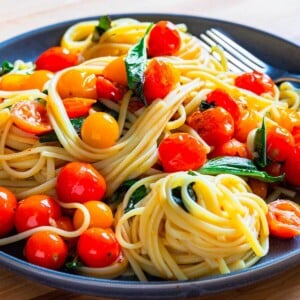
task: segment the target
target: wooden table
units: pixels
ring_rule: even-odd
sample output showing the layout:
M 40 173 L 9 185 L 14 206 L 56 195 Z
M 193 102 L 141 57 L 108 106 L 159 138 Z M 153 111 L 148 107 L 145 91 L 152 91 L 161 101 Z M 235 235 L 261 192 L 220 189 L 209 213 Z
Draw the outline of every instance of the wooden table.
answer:
M 151 0 L 147 1 L 127 0 L 36 0 L 18 1 L 14 0 L 0 0 L 0 41 L 35 28 L 74 18 L 116 13 L 143 12 L 154 12 L 187 14 L 220 19 L 239 23 L 261 29 L 290 40 L 300 45 L 300 9 L 299 0 L 264 0 L 229 0 L 225 1 L 211 0 L 204 1 L 194 0 Z M 215 295 L 196 298 L 192 299 L 224 299 L 255 300 L 270 299 L 293 300 L 300 299 L 300 265 L 292 269 L 265 281 L 245 287 Z M 54 289 L 28 280 L 20 276 L 7 271 L 0 267 L 0 299 L 4 300 L 51 299 L 107 299 L 75 294 Z

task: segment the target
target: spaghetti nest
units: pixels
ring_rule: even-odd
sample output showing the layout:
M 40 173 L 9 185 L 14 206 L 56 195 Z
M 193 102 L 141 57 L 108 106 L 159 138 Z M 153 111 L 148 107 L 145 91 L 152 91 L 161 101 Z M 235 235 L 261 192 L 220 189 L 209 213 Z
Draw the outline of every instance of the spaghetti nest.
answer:
M 142 280 L 147 280 L 145 273 L 162 278 L 184 280 L 211 274 L 226 273 L 251 266 L 262 256 L 268 252 L 268 227 L 265 215 L 267 211 L 267 205 L 261 198 L 252 193 L 245 181 L 239 177 L 232 175 L 224 174 L 213 177 L 205 175 L 178 172 L 166 176 L 154 175 L 143 179 L 130 189 L 126 195 L 123 204 L 119 207 L 116 235 L 136 275 Z M 131 211 L 125 211 L 132 193 L 141 185 L 145 185 L 149 189 L 149 193 Z

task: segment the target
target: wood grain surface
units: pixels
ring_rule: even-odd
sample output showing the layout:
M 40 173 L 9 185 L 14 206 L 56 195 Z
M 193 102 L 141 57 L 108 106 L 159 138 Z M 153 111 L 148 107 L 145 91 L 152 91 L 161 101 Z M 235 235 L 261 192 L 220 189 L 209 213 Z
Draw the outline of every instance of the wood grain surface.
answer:
M 300 45 L 300 0 L 265 0 L 159 0 L 140 1 L 134 0 L 30 0 L 0 0 L 0 42 L 24 32 L 47 25 L 70 19 L 116 13 L 150 13 L 148 12 L 186 14 L 225 20 L 257 28 L 282 37 Z M 245 287 L 213 295 L 190 299 L 195 300 L 213 300 L 217 299 L 228 300 L 234 299 L 243 300 L 295 300 L 300 299 L 300 264 L 291 269 L 264 281 Z M 6 270 L 0 267 L 0 300 L 38 300 L 71 299 L 104 300 L 108 298 L 95 297 L 67 292 L 33 282 L 19 275 Z M 6 58 L 0 57 L 0 61 Z

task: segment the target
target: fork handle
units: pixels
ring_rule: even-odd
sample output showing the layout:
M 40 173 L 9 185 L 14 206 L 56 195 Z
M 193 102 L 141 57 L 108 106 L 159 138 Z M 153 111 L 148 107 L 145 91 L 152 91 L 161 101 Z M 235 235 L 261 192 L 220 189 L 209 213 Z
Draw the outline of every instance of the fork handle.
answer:
M 300 74 L 297 74 L 286 72 L 282 74 L 278 77 L 274 79 L 274 81 L 277 85 L 278 84 L 282 82 L 287 81 L 292 83 L 296 83 L 300 84 Z

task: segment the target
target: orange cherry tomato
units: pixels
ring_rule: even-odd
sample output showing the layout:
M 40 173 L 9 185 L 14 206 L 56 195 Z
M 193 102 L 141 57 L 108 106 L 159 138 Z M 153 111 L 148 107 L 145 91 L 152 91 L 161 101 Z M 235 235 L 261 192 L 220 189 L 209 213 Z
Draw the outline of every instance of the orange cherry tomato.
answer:
M 175 24 L 169 21 L 162 20 L 155 24 L 151 30 L 149 34 L 148 43 L 148 53 L 150 57 L 159 56 L 174 55 L 180 49 L 181 43 L 181 39 L 180 34 Z
M 89 145 L 96 148 L 107 148 L 115 145 L 119 137 L 119 126 L 117 122 L 110 114 L 103 112 L 96 112 L 89 115 L 84 121 L 81 128 L 81 137 L 84 142 Z
M 65 48 L 59 46 L 53 47 L 52 47 L 46 50 L 42 53 L 41 52 L 40 56 L 35 60 L 36 70 L 47 70 L 52 72 L 56 72 L 66 68 L 71 67 L 77 65 L 80 61 L 78 54 L 76 54 Z
M 55 75 L 51 72 L 46 70 L 38 70 L 36 71 L 35 71 L 31 74 L 30 75 L 28 79 L 25 83 L 25 89 L 38 89 L 42 92 L 45 88 L 45 84 Z
M 105 267 L 110 265 L 116 261 L 120 255 L 121 251 L 121 248 L 115 236 L 115 235 L 111 229 L 95 228 L 89 228 L 80 236 L 78 241 L 77 248 L 77 252 L 80 259 L 86 266 L 91 267 Z
M 15 222 L 15 226 L 18 232 L 22 232 L 26 230 L 40 226 L 47 225 L 51 225 L 51 222 L 61 216 L 61 209 L 58 203 L 54 199 L 46 195 L 41 194 L 37 195 L 33 195 L 26 198 L 20 201 L 19 202 L 16 211 Z
M 266 93 L 269 93 L 273 94 L 274 92 L 274 87 L 275 85 L 273 81 L 268 75 L 261 73 L 257 71 L 252 71 L 254 72 L 245 73 L 240 75 L 235 78 L 235 84 L 237 87 L 245 89 L 253 92 L 259 95 Z
M 217 146 L 227 142 L 233 137 L 234 129 L 234 122 L 232 117 L 228 111 L 221 107 L 216 106 L 203 111 L 196 111 L 191 114 L 187 119 L 188 125 L 195 129 L 202 138 L 211 146 Z
M 55 233 L 48 231 L 35 232 L 28 240 L 27 240 L 24 253 L 27 261 L 33 264 L 41 266 L 47 268 L 56 270 L 62 268 L 67 258 L 68 254 L 68 249 L 66 244 L 60 236 Z
M 295 186 L 300 187 L 300 175 L 299 177 L 300 171 L 300 145 L 297 145 L 286 159 L 284 164 L 283 167 L 283 171 L 285 174 L 285 178 L 288 183 Z
M 158 148 L 159 158 L 163 167 L 164 171 L 169 172 L 195 170 L 201 167 L 205 162 L 207 157 L 206 152 L 206 148 L 204 144 L 200 141 L 191 135 L 187 133 L 174 133 L 163 139 Z
M 116 101 L 121 101 L 126 91 L 126 87 L 122 85 L 113 82 L 103 76 L 99 75 L 101 76 L 97 76 L 96 86 L 97 92 L 97 97 L 100 98 Z
M 111 209 L 108 205 L 101 201 L 91 200 L 93 201 L 88 201 L 84 203 L 84 206 L 88 209 L 90 216 L 90 223 L 89 228 L 96 227 L 104 228 L 108 228 L 112 226 L 113 222 L 113 214 Z M 77 229 L 82 225 L 83 221 L 83 214 L 81 210 L 77 209 L 74 214 L 73 219 L 74 228 Z
M 13 192 L 12 192 L 8 189 L 4 187 L 0 186 L 0 237 L 2 237 L 6 235 L 12 231 L 14 227 L 15 217 L 15 213 L 17 206 L 17 201 L 16 197 Z
M 83 203 L 92 200 L 101 200 L 106 192 L 106 184 L 105 180 L 101 174 L 90 164 L 82 162 L 70 162 L 63 167 L 60 171 L 57 178 L 56 192 L 60 201 L 68 203 L 72 202 L 76 202 Z
M 300 235 L 300 206 L 294 202 L 289 200 L 281 199 L 268 203 L 268 211 L 267 215 L 266 215 L 270 231 L 270 234 L 280 238 L 292 238 L 296 236 Z
M 63 73 L 59 79 L 57 85 L 57 90 L 61 98 L 80 97 L 84 98 L 97 99 L 96 80 L 96 76 L 95 74 L 82 71 L 75 69 L 70 69 Z
M 153 59 L 149 64 L 145 72 L 144 91 L 144 95 L 146 99 L 149 104 L 158 98 L 164 98 L 179 82 L 180 76 L 179 72 L 172 64 L 157 60 L 158 59 Z
M 128 85 L 127 74 L 125 62 L 125 56 L 120 56 L 110 62 L 103 70 L 102 74 L 105 78 L 111 80 L 109 81 L 113 82 L 126 86 Z
M 75 118 L 88 115 L 89 111 L 90 110 L 92 106 L 97 100 L 93 99 L 84 98 L 78 97 L 73 97 L 71 98 L 67 98 L 63 99 L 63 103 L 67 113 L 70 118 Z
M 3 75 L 0 79 L 0 90 L 10 91 L 14 91 L 25 90 L 26 88 L 27 81 L 29 80 L 30 76 L 29 74 L 23 74 L 10 73 Z
M 37 134 L 37 135 L 45 133 L 51 131 L 52 127 L 48 118 L 47 110 L 45 106 L 39 102 L 31 100 L 25 100 L 14 103 L 11 109 L 11 114 L 13 122 L 17 126 L 21 129 L 29 133 Z

